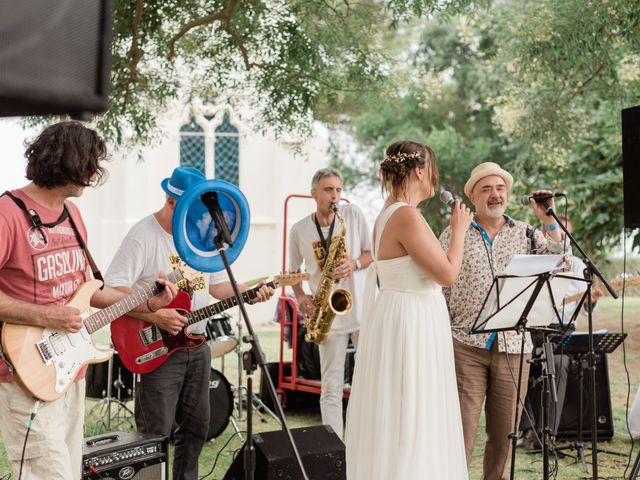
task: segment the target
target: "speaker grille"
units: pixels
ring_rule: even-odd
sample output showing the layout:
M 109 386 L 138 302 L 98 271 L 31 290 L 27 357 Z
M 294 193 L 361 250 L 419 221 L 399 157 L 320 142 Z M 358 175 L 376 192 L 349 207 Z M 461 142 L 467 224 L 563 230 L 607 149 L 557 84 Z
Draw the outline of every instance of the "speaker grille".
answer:
M 46 0 L 30 0 L 26 2 L 2 2 L 0 9 L 0 98 L 0 114 L 64 113 L 83 110 L 94 111 L 101 105 L 106 107 L 111 29 L 111 17 L 110 0 L 65 0 L 53 2 Z
M 595 355 L 596 377 L 596 389 L 597 434 L 599 439 L 611 439 L 614 435 L 614 428 L 612 416 L 607 358 L 606 354 L 599 353 Z M 558 439 L 574 440 L 578 438 L 580 402 L 580 385 L 578 373 L 579 369 L 572 367 L 569 372 L 566 394 L 557 435 Z M 582 420 L 582 440 L 588 440 L 592 438 L 591 392 L 591 376 L 588 369 L 583 369 Z M 574 361 L 574 366 L 580 363 L 578 358 L 574 355 L 570 355 Z
M 634 107 L 622 110 L 622 134 L 623 168 L 624 206 L 624 226 L 628 228 L 640 228 L 640 188 L 637 187 L 640 185 L 640 106 Z

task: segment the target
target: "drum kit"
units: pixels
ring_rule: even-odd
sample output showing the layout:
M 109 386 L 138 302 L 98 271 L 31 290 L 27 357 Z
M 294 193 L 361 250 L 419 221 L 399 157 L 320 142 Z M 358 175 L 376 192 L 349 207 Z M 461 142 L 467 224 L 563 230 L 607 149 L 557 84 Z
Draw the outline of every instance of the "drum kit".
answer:
M 234 333 L 229 314 L 222 313 L 208 319 L 204 335 L 211 352 L 212 360 L 220 359 L 222 372 L 212 366 L 209 381 L 209 398 L 211 413 L 207 440 L 213 440 L 225 431 L 230 421 L 239 437 L 241 430 L 235 421 L 243 419 L 243 409 L 246 405 L 246 393 L 243 387 L 242 372 L 242 355 L 241 346 L 238 340 L 242 335 L 242 326 L 240 321 L 236 323 L 238 334 Z M 119 355 L 116 351 L 108 362 L 89 365 L 86 376 L 86 397 L 99 401 L 87 412 L 86 433 L 92 435 L 123 429 L 135 430 L 134 413 L 126 404 L 135 398 L 135 375 L 123 365 Z M 238 354 L 238 387 L 230 383 L 224 374 L 224 366 L 225 356 L 234 351 Z M 278 422 L 278 418 L 259 398 L 254 396 L 253 400 L 257 413 L 267 412 Z

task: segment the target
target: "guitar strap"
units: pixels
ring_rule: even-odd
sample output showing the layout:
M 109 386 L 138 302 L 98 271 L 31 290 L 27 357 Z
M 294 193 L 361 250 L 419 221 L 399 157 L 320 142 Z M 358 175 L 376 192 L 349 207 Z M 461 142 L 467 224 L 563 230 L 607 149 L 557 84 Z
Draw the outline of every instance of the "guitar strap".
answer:
M 52 228 L 63 222 L 68 218 L 73 229 L 78 242 L 83 249 L 90 265 L 92 272 L 94 278 L 103 282 L 103 284 L 99 289 L 104 289 L 104 282 L 103 277 L 88 249 L 87 245 L 79 231 L 73 218 L 65 204 L 61 215 L 56 221 L 44 224 L 35 209 L 29 209 L 21 199 L 16 197 L 9 191 L 5 191 L 1 196 L 8 195 L 20 209 L 24 211 L 35 228 L 38 229 L 45 243 L 48 243 L 48 239 L 44 234 L 43 227 Z

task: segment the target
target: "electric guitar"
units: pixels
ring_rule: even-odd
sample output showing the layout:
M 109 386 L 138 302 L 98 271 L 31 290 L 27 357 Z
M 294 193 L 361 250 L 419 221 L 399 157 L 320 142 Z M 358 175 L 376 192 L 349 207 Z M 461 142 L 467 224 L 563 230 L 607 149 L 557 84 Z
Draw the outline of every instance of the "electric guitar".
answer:
M 142 374 L 151 372 L 163 364 L 173 352 L 183 349 L 192 349 L 201 346 L 205 341 L 205 337 L 201 335 L 192 335 L 187 332 L 186 327 L 211 317 L 237 305 L 237 300 L 234 296 L 194 311 L 190 311 L 191 299 L 187 293 L 180 291 L 171 303 L 164 308 L 176 308 L 188 319 L 184 328 L 178 334 L 173 335 L 149 322 L 125 315 L 115 320 L 111 325 L 112 341 L 125 367 L 135 373 Z M 309 279 L 310 273 L 294 273 L 290 274 L 277 275 L 267 286 L 274 288 L 294 285 Z M 256 298 L 260 285 L 241 293 L 243 300 L 247 302 Z
M 26 393 L 42 401 L 52 401 L 58 399 L 69 389 L 81 368 L 89 363 L 99 363 L 108 360 L 113 354 L 113 349 L 99 349 L 93 345 L 90 335 L 108 324 L 112 321 L 140 305 L 159 293 L 159 285 L 155 284 L 148 286 L 125 297 L 108 307 L 93 313 L 89 302 L 94 293 L 103 283 L 98 280 L 91 280 L 78 287 L 66 305 L 80 309 L 84 325 L 79 332 L 74 333 L 36 326 L 4 323 L 2 329 L 2 347 L 5 357 L 12 368 L 17 382 Z M 175 270 L 166 276 L 170 282 L 175 283 L 184 277 L 180 270 Z
M 616 292 L 621 290 L 625 286 L 631 286 L 640 284 L 640 275 L 634 274 L 624 277 L 621 275 L 613 279 L 609 282 L 612 287 Z M 563 301 L 566 304 L 574 302 L 580 300 L 584 294 L 584 291 L 565 297 Z M 605 288 L 605 294 L 607 291 Z M 586 300 L 585 303 L 586 306 Z

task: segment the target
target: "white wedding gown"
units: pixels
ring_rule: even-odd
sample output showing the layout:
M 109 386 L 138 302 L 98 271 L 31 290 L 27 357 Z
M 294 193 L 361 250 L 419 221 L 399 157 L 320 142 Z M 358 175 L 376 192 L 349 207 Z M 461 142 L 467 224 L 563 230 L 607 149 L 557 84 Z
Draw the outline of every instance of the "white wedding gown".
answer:
M 347 480 L 398 480 L 419 479 L 442 480 L 464 480 L 468 478 L 457 388 L 451 331 L 446 303 L 439 286 L 407 256 L 388 260 L 376 260 L 381 235 L 388 220 L 404 203 L 394 203 L 381 213 L 376 222 L 374 245 L 374 261 L 368 273 L 363 318 L 347 415 L 346 442 Z M 376 275 L 379 280 L 379 294 L 375 295 Z

